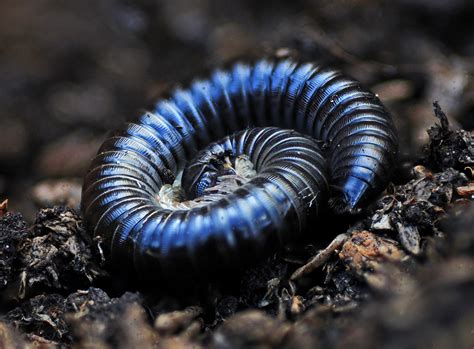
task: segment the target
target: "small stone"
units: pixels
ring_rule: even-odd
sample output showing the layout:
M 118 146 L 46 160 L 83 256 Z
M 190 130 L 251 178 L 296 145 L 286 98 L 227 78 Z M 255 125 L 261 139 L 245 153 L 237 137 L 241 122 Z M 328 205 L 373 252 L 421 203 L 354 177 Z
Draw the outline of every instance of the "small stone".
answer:
M 291 300 L 290 311 L 292 315 L 298 315 L 304 312 L 305 308 L 304 303 L 304 299 L 300 296 L 293 296 Z
M 396 226 L 399 235 L 399 239 L 402 245 L 406 250 L 414 255 L 418 255 L 421 251 L 420 246 L 420 240 L 421 238 L 418 230 L 416 226 L 408 224 L 397 223 Z
M 78 178 L 73 178 L 69 179 L 45 180 L 40 182 L 33 187 L 31 192 L 33 200 L 38 207 L 67 206 L 76 210 L 79 210 L 81 197 L 82 184 L 82 180 Z
M 371 228 L 375 230 L 390 230 L 393 228 L 391 224 L 390 216 L 387 214 L 379 215 L 381 214 L 375 214 L 372 223 Z
M 414 167 L 412 171 L 416 178 L 421 179 L 421 178 L 430 177 L 432 176 L 432 172 L 425 167 L 421 165 L 418 165 Z

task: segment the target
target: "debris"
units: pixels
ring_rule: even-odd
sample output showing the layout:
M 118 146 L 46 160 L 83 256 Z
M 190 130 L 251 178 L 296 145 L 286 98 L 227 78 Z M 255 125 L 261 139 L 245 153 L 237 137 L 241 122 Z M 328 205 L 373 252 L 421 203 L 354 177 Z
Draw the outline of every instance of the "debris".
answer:
M 454 188 L 465 186 L 468 182 L 467 177 L 461 172 L 448 168 L 444 172 L 432 173 L 422 166 L 416 166 L 413 171 L 417 177 L 404 185 L 397 186 L 392 189 L 393 194 L 386 195 L 376 202 L 374 211 L 369 228 L 375 231 L 396 232 L 400 242 L 407 251 L 414 255 L 418 255 L 423 252 L 420 246 L 422 235 L 431 234 L 437 229 L 440 218 L 444 215 L 445 211 L 456 198 Z
M 23 241 L 19 251 L 21 255 L 20 263 L 22 269 L 18 294 L 18 298 L 24 298 L 31 292 L 36 292 L 44 288 L 73 291 L 79 288 L 88 287 L 95 280 L 107 274 L 99 267 L 99 263 L 92 251 L 90 242 L 81 225 L 81 220 L 73 210 L 61 207 L 56 207 L 51 209 L 44 209 L 40 211 L 34 226 L 27 239 Z
M 368 231 L 357 231 L 352 233 L 350 237 L 346 240 L 342 246 L 341 252 L 339 252 L 339 257 L 354 271 L 359 274 L 363 274 L 367 271 L 377 269 L 376 264 L 384 264 L 388 262 L 393 263 L 397 263 L 401 262 L 406 258 L 406 254 L 398 247 L 398 243 L 392 240 L 380 237 Z
M 88 348 L 92 347 L 107 348 L 152 348 L 157 341 L 156 334 L 154 334 L 147 318 L 146 311 L 141 305 L 143 301 L 139 294 L 133 293 L 126 293 L 119 298 L 110 298 L 102 290 L 90 288 L 87 292 L 77 293 L 69 296 L 67 301 L 70 310 L 75 310 L 64 315 L 71 330 L 71 335 L 80 348 Z
M 7 297 L 5 290 L 16 278 L 20 269 L 20 265 L 19 261 L 21 257 L 21 253 L 19 250 L 25 239 L 28 236 L 27 225 L 23 218 L 20 214 L 8 212 L 2 216 L 0 214 L 0 290 L 2 290 L 2 300 Z
M 364 278 L 371 287 L 378 290 L 382 290 L 386 293 L 393 291 L 395 284 L 397 291 L 400 287 L 401 280 L 399 276 L 402 274 L 399 270 L 408 259 L 408 256 L 400 249 L 399 245 L 396 241 L 378 236 L 368 231 L 355 231 L 343 244 L 339 257 L 352 272 Z M 397 278 L 393 277 L 397 274 Z
M 0 203 L 0 218 L 5 215 L 8 211 L 8 199 L 5 199 L 4 201 Z
M 281 287 L 286 287 L 285 283 L 280 284 L 280 280 L 284 280 L 286 278 L 288 271 L 288 265 L 276 256 L 273 256 L 253 267 L 248 269 L 241 277 L 239 295 L 240 293 L 241 303 L 247 307 L 253 307 L 257 308 L 261 306 L 265 307 L 271 305 L 277 305 L 279 301 L 276 295 L 279 291 Z
M 14 325 L 16 328 L 28 333 L 32 333 L 49 341 L 55 342 L 59 341 L 67 343 L 70 343 L 72 339 L 69 333 L 69 329 L 64 316 L 66 309 L 65 299 L 61 296 L 57 294 L 51 294 L 47 295 L 39 295 L 25 302 L 18 307 L 8 312 L 5 316 L 5 320 Z
M 474 182 L 470 182 L 468 185 L 464 186 L 460 186 L 456 188 L 456 190 L 457 194 L 463 197 L 467 198 L 474 199 Z
M 308 261 L 304 266 L 297 269 L 291 276 L 291 280 L 296 280 L 307 274 L 308 274 L 315 270 L 327 262 L 334 252 L 338 249 L 346 242 L 348 238 L 348 234 L 340 234 L 332 241 L 330 245 L 321 251 L 315 256 Z
M 403 224 L 399 222 L 396 222 L 396 227 L 400 241 L 402 245 L 406 250 L 414 255 L 419 255 L 421 251 L 420 248 L 420 243 L 421 237 L 417 227 L 413 225 L 409 224 Z
M 474 165 L 474 70 L 471 20 L 474 8 L 469 0 L 398 0 L 362 7 L 363 1 L 275 2 L 272 7 L 260 2 L 185 1 L 26 2 L 0 1 L 0 41 L 2 45 L 0 84 L 0 203 L 0 348 L 193 348 L 278 347 L 295 348 L 472 347 L 474 322 L 474 222 L 473 199 Z M 31 195 L 39 207 L 59 204 L 78 208 L 80 178 L 100 144 L 106 131 L 138 114 L 137 107 L 156 100 L 190 77 L 237 60 L 246 61 L 261 57 L 298 57 L 302 62 L 316 58 L 322 65 L 337 66 L 376 92 L 391 112 L 400 134 L 401 170 L 392 169 L 394 184 L 354 217 L 330 219 L 310 231 L 309 236 L 250 269 L 229 275 L 227 280 L 204 285 L 198 294 L 184 292 L 181 296 L 163 294 L 163 285 L 127 284 L 120 275 L 106 276 L 100 265 L 100 253 L 82 228 L 80 215 L 66 207 L 41 210 L 36 221 Z M 438 101 L 433 119 L 431 102 Z M 421 159 L 418 151 L 428 141 Z M 64 180 L 71 190 L 63 190 Z M 437 125 L 425 131 L 436 119 Z
M 474 166 L 474 131 L 459 130 L 453 131 L 450 129 L 448 119 L 437 102 L 434 103 L 436 117 L 440 118 L 440 125 L 435 125 L 428 130 L 430 141 L 429 145 L 425 147 L 425 154 L 424 163 L 434 170 L 443 170 L 451 168 L 461 171 L 468 171 L 465 169 Z

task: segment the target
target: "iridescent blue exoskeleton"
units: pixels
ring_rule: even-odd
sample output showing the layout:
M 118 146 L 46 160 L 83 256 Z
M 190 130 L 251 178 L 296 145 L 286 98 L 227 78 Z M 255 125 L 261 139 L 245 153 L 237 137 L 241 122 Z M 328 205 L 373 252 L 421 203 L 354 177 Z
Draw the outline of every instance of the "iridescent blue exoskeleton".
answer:
M 215 71 L 208 80 L 196 80 L 189 88 L 176 90 L 170 99 L 159 101 L 153 111 L 145 114 L 136 122 L 126 124 L 102 145 L 84 180 L 82 208 L 87 229 L 101 240 L 109 261 L 144 277 L 178 279 L 185 276 L 212 273 L 245 265 L 276 249 L 304 229 L 308 221 L 329 198 L 342 211 L 355 210 L 386 187 L 395 163 L 397 148 L 397 136 L 391 117 L 374 94 L 363 89 L 359 83 L 336 70 L 324 68 L 311 63 L 300 64 L 290 60 L 272 61 L 262 60 L 253 65 L 237 64 L 227 71 Z M 194 200 L 164 205 L 163 187 L 175 191 L 172 185 L 185 166 L 183 188 Z M 240 175 L 235 168 L 241 155 L 247 156 L 252 176 Z M 232 185 L 218 178 L 220 173 L 233 180 Z M 189 162 L 197 154 L 196 160 Z

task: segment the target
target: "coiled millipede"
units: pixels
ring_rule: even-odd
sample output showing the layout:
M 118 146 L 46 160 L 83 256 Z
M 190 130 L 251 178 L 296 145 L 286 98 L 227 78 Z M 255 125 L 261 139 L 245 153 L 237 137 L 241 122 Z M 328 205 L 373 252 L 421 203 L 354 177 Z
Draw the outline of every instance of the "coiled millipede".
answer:
M 195 81 L 189 88 L 176 90 L 168 100 L 159 100 L 153 112 L 146 113 L 136 122 L 126 124 L 105 141 L 92 163 L 84 181 L 81 206 L 87 230 L 99 239 L 111 264 L 146 278 L 158 279 L 205 275 L 228 270 L 250 263 L 298 235 L 328 199 L 342 211 L 354 211 L 386 187 L 395 162 L 397 147 L 396 131 L 388 113 L 374 94 L 363 89 L 359 83 L 336 70 L 324 68 L 311 63 L 300 64 L 290 60 L 271 61 L 263 60 L 251 65 L 237 64 L 227 71 L 216 70 L 208 80 Z M 183 191 L 177 185 L 181 181 L 189 200 L 183 200 Z

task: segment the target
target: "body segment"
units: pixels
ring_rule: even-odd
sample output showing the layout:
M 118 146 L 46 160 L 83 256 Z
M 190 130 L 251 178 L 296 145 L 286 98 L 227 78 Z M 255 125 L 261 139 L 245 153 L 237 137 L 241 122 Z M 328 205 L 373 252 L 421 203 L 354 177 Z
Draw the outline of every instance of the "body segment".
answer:
M 188 271 L 193 274 L 231 267 L 245 259 L 254 260 L 265 251 L 276 248 L 304 228 L 308 216 L 317 215 L 317 208 L 326 201 L 328 182 L 334 202 L 344 209 L 355 209 L 386 187 L 390 172 L 395 163 L 397 139 L 392 120 L 377 98 L 354 81 L 335 70 L 322 68 L 311 63 L 298 64 L 290 60 L 274 62 L 260 61 L 253 65 L 237 64 L 227 71 L 217 71 L 207 80 L 195 81 L 189 89 L 175 91 L 171 98 L 157 102 L 154 111 L 144 115 L 135 123 L 127 124 L 104 143 L 86 175 L 83 188 L 82 209 L 88 230 L 103 241 L 112 263 L 123 264 L 130 270 L 167 277 Z M 164 184 L 171 184 L 190 159 L 204 147 L 228 136 L 211 147 L 223 150 L 222 156 L 236 157 L 245 153 L 256 167 L 256 176 L 211 202 L 194 204 L 189 208 L 172 209 L 161 206 L 157 196 Z M 202 167 L 189 164 L 185 173 L 187 190 L 201 193 L 205 191 L 187 184 L 197 177 L 201 178 L 199 184 L 213 181 L 196 174 Z

